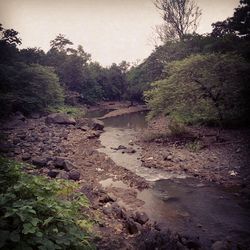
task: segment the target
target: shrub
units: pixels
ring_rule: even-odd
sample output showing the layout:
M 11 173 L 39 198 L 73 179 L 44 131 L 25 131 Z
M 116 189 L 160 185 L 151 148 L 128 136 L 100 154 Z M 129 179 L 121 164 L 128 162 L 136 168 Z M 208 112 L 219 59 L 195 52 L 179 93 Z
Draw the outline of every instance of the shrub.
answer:
M 153 83 L 151 90 L 145 92 L 146 100 L 151 111 L 150 114 L 151 117 L 161 114 L 168 115 L 176 115 L 182 119 L 186 124 L 205 123 L 230 124 L 237 124 L 250 122 L 248 114 L 249 110 L 249 94 L 250 90 L 249 83 L 249 75 L 250 65 L 241 57 L 234 54 L 217 54 L 201 54 L 193 55 L 183 60 L 173 62 L 167 65 L 168 77 L 164 80 Z
M 17 63 L 12 65 L 0 65 L 0 89 L 1 93 L 0 95 L 1 115 L 7 115 L 11 112 L 16 111 L 20 111 L 26 114 L 30 113 L 35 112 L 43 111 L 49 106 L 61 105 L 64 101 L 63 90 L 60 85 L 59 80 L 56 74 L 54 73 L 52 68 L 43 66 L 37 64 L 29 65 L 22 63 Z
M 85 110 L 83 108 L 71 106 L 69 105 L 60 105 L 62 106 L 53 107 L 49 107 L 48 110 L 49 112 L 53 112 L 58 113 L 56 112 L 68 114 L 71 116 L 75 118 L 80 118 L 84 116 L 85 114 Z
M 87 199 L 82 195 L 76 192 L 77 184 L 68 181 L 58 180 L 49 180 L 45 177 L 35 176 L 22 172 L 20 164 L 1 158 L 0 161 L 0 217 L 0 249 L 11 249 L 15 250 L 22 249 L 28 250 L 35 249 L 43 250 L 64 249 L 90 249 L 92 248 L 88 241 L 88 234 L 84 226 L 89 224 L 86 217 L 80 213 L 81 208 L 87 206 Z

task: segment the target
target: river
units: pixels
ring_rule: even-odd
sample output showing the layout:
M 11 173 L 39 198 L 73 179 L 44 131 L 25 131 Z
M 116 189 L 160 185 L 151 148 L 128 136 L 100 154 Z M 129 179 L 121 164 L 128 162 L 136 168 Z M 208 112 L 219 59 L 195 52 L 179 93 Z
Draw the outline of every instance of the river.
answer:
M 128 142 L 134 141 L 136 136 L 147 124 L 145 117 L 145 112 L 139 112 L 105 119 L 105 132 L 101 135 L 100 140 L 103 147 L 98 150 L 109 156 L 116 164 L 128 169 L 134 173 L 142 177 L 150 183 L 150 188 L 142 191 L 137 190 L 137 198 L 144 201 L 143 209 L 148 215 L 151 220 L 155 221 L 163 228 L 168 228 L 181 234 L 193 237 L 198 237 L 205 249 L 209 249 L 214 241 L 224 240 L 226 239 L 232 242 L 242 242 L 250 237 L 250 214 L 248 209 L 241 206 L 240 199 L 231 193 L 221 187 L 209 182 L 202 182 L 183 173 L 174 174 L 169 172 L 152 168 L 151 169 L 143 167 L 140 159 L 142 150 L 137 144 L 132 146 L 137 152 L 133 154 L 125 154 L 120 150 L 111 149 L 122 145 L 131 147 Z M 120 181 L 115 181 L 110 178 L 101 182 L 104 187 L 113 186 L 125 188 L 130 188 Z

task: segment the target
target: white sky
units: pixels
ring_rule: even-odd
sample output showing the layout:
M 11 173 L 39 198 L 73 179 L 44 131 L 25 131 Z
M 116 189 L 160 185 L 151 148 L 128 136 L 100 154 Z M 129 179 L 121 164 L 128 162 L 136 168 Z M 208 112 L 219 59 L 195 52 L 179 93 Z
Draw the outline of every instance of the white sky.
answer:
M 76 45 L 81 44 L 86 52 L 91 53 L 93 61 L 99 61 L 103 66 L 111 65 L 112 62 L 118 63 L 124 60 L 132 62 L 146 58 L 152 51 L 154 47 L 152 40 L 154 26 L 162 23 L 160 15 L 153 4 L 152 0 L 6 0 L 0 0 L 0 23 L 2 23 L 4 28 L 12 28 L 18 31 L 22 40 L 22 47 L 39 47 L 47 51 L 49 48 L 49 42 L 53 39 L 60 33 L 64 34 Z M 232 15 L 239 2 L 238 0 L 196 0 L 203 13 L 198 31 L 200 33 L 211 32 L 211 23 L 224 19 Z

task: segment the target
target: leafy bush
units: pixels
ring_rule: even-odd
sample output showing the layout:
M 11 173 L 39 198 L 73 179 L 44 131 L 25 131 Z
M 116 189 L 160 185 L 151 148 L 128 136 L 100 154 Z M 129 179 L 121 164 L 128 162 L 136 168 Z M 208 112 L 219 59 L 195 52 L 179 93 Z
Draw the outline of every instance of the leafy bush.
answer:
M 7 115 L 11 112 L 16 111 L 21 111 L 27 114 L 29 113 L 43 111 L 49 106 L 61 105 L 64 99 L 63 90 L 59 83 L 59 80 L 56 74 L 54 73 L 52 68 L 42 66 L 37 64 L 29 65 L 22 63 L 18 63 L 11 65 L 0 65 L 0 89 L 1 93 L 0 95 L 1 115 Z
M 250 90 L 249 84 L 249 75 L 250 65 L 242 58 L 234 54 L 197 54 L 189 57 L 183 60 L 172 62 L 166 66 L 169 75 L 165 80 L 159 81 L 152 84 L 152 89 L 145 92 L 146 100 L 151 111 L 150 114 L 151 117 L 161 114 L 173 116 L 176 116 L 186 124 L 205 123 L 229 124 L 249 122 L 249 103 L 248 99 Z
M 85 114 L 85 112 L 83 108 L 77 107 L 66 105 L 61 105 L 63 106 L 53 107 L 49 107 L 48 110 L 50 112 L 56 112 L 68 114 L 71 116 L 75 118 L 80 118 L 84 116 Z
M 90 249 L 92 248 L 88 241 L 88 235 L 84 227 L 89 224 L 86 218 L 80 212 L 81 208 L 87 206 L 87 199 L 83 196 L 76 192 L 77 184 L 68 181 L 58 180 L 51 181 L 44 177 L 30 175 L 21 171 L 21 165 L 12 161 L 0 158 L 0 236 L 0 248 L 17 250 L 22 249 L 28 250 L 37 249 L 42 250 L 65 249 Z

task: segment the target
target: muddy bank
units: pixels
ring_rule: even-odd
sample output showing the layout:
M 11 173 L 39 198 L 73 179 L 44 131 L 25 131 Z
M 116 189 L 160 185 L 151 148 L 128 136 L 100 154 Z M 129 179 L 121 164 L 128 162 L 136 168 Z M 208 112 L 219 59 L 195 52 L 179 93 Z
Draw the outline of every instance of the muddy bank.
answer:
M 160 118 L 150 122 L 148 127 L 144 131 L 138 138 L 138 143 L 143 149 L 142 158 L 143 166 L 150 168 L 160 168 L 172 172 L 179 171 L 183 171 L 192 176 L 199 179 L 212 182 L 242 193 L 249 197 L 250 181 L 249 155 L 250 143 L 250 129 L 232 130 L 223 130 L 219 131 L 214 128 L 195 127 L 189 128 L 187 134 L 181 137 L 169 135 L 169 131 L 167 126 L 167 122 L 164 118 Z
M 98 117 L 99 119 L 103 119 L 120 116 L 127 114 L 135 113 L 143 111 L 148 111 L 148 109 L 146 105 L 138 104 L 133 105 L 132 106 L 130 102 L 122 101 L 124 102 L 101 102 L 94 106 L 88 107 L 87 112 L 87 117 Z

